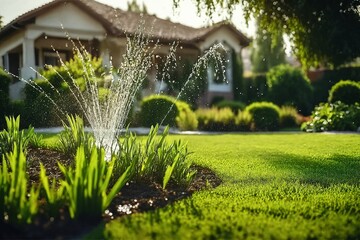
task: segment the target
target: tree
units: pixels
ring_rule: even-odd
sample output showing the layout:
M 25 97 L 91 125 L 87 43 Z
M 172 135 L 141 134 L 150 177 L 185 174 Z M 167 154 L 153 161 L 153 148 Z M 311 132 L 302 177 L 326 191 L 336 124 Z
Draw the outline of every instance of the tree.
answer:
M 138 4 L 136 0 L 132 0 L 132 1 L 127 3 L 128 7 L 128 11 L 139 13 L 147 13 L 147 9 L 145 5 L 144 6 L 144 2 L 142 6 L 142 7 Z
M 2 24 L 3 24 L 2 20 L 2 16 L 0 16 L 0 30 L 2 28 Z
M 251 16 L 260 17 L 260 27 L 268 29 L 271 33 L 277 35 L 280 31 L 288 34 L 294 45 L 293 51 L 305 67 L 316 66 L 323 64 L 335 66 L 350 62 L 360 56 L 360 0 L 297 0 L 195 0 L 200 13 L 202 9 L 206 9 L 206 14 L 213 16 L 217 7 L 226 8 L 231 15 L 236 4 L 241 4 L 245 15 L 245 19 L 249 20 Z M 181 0 L 173 0 L 175 7 L 178 6 Z
M 233 78 L 233 94 L 234 100 L 239 101 L 244 101 L 245 95 L 244 97 L 243 91 L 244 93 L 244 81 L 243 74 L 244 70 L 241 53 L 236 53 L 233 49 L 232 52 L 232 61 L 233 65 L 232 69 L 233 73 L 232 72 Z
M 273 36 L 265 29 L 258 27 L 256 33 L 254 44 L 252 48 L 252 57 L 251 55 L 252 63 L 252 71 L 255 73 L 264 73 L 269 71 L 273 67 L 285 63 L 285 54 L 282 34 L 278 34 L 277 36 Z

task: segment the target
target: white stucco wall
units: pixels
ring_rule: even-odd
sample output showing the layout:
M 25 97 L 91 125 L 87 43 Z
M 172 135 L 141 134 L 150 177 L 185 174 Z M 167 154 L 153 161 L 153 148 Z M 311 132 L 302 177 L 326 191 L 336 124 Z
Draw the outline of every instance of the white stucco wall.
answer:
M 21 30 L 22 31 L 19 31 L 15 34 L 10 37 L 0 41 L 0 56 L 2 56 L 8 52 L 9 51 L 17 47 L 22 44 L 24 36 L 25 36 L 25 31 Z
M 100 23 L 75 5 L 71 3 L 66 3 L 68 4 L 63 4 L 56 8 L 36 18 L 35 25 L 45 30 L 51 31 L 51 29 L 57 29 L 58 35 L 64 37 L 66 31 L 70 34 L 72 38 L 83 38 L 86 36 L 92 35 L 92 37 L 97 37 L 97 38 L 105 36 L 105 30 Z M 51 33 L 52 36 L 57 33 L 52 32 Z M 59 31 L 62 27 L 64 29 Z
M 237 53 L 241 53 L 241 47 L 238 38 L 233 31 L 226 27 L 221 27 L 209 35 L 204 41 L 199 44 L 199 48 L 203 51 L 208 49 L 215 44 L 220 43 L 224 44 L 224 48 L 228 51 L 232 49 Z M 229 63 L 225 63 L 223 64 L 228 65 L 226 69 L 226 73 L 225 74 L 228 81 L 224 83 L 216 83 L 211 81 L 213 73 L 211 69 L 208 69 L 208 80 L 209 78 L 208 87 L 208 91 L 213 92 L 220 92 L 227 93 L 232 92 L 232 85 L 233 80 L 232 71 L 231 52 L 226 52 L 229 56 Z
M 221 27 L 209 35 L 204 41 L 199 44 L 199 48 L 203 51 L 209 48 L 216 43 L 220 43 L 225 42 L 238 53 L 241 51 L 241 48 L 238 37 L 235 34 L 235 33 L 228 28 L 224 26 L 225 27 Z

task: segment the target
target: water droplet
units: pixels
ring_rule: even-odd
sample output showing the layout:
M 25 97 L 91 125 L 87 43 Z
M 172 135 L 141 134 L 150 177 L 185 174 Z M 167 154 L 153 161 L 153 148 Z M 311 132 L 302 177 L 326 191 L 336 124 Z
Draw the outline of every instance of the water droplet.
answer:
M 47 39 L 48 38 L 45 34 L 44 38 Z

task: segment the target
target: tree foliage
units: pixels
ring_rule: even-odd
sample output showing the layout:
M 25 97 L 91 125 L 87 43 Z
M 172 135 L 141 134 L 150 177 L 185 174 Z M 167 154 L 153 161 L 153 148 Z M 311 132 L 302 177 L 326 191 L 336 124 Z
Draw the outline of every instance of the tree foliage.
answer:
M 297 68 L 295 68 L 289 65 L 278 65 L 270 70 L 266 75 L 268 88 L 268 99 L 272 102 L 280 106 L 291 106 L 296 107 L 299 112 L 304 115 L 309 115 L 313 108 L 312 101 L 313 95 L 313 91 L 311 86 L 310 81 L 306 76 L 304 72 Z
M 231 14 L 237 4 L 242 4 L 245 17 L 248 21 L 251 16 L 260 17 L 260 26 L 267 29 L 274 34 L 282 31 L 289 35 L 294 45 L 294 52 L 302 63 L 306 67 L 324 64 L 336 66 L 352 61 L 360 56 L 360 0 L 320 0 L 318 1 L 310 0 L 212 0 L 195 0 L 199 12 L 206 8 L 206 14 L 212 16 L 216 13 L 215 9 L 218 7 L 225 9 Z M 176 8 L 180 4 L 181 0 L 173 0 Z
M 233 67 L 232 66 L 233 86 L 233 94 L 234 100 L 239 101 L 244 101 L 244 97 L 243 93 L 244 89 L 244 80 L 243 76 L 244 68 L 241 53 L 236 53 L 233 49 L 231 54 Z
M 285 54 L 283 38 L 282 34 L 274 35 L 273 36 L 265 29 L 258 27 L 256 33 L 255 40 L 252 49 L 252 71 L 256 73 L 264 73 L 270 70 L 273 67 L 285 63 Z
M 139 5 L 136 0 L 132 0 L 131 2 L 127 2 L 127 5 L 128 11 L 139 13 L 147 13 L 147 9 L 144 3 L 143 4 L 142 6 Z

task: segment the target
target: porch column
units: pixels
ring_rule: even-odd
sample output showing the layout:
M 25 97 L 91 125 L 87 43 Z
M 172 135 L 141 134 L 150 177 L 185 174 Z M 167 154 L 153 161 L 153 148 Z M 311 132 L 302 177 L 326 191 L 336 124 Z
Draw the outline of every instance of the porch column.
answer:
M 102 52 L 101 56 L 103 61 L 102 63 L 104 68 L 105 67 L 106 69 L 110 69 L 111 64 L 111 60 L 110 53 L 108 49 L 104 49 Z
M 31 69 L 31 67 L 35 69 L 35 52 L 34 39 L 26 38 L 25 38 L 22 45 L 23 51 L 23 61 L 21 71 L 21 77 L 26 80 L 31 79 L 35 79 L 36 77 L 36 72 L 33 72 L 35 71 Z

